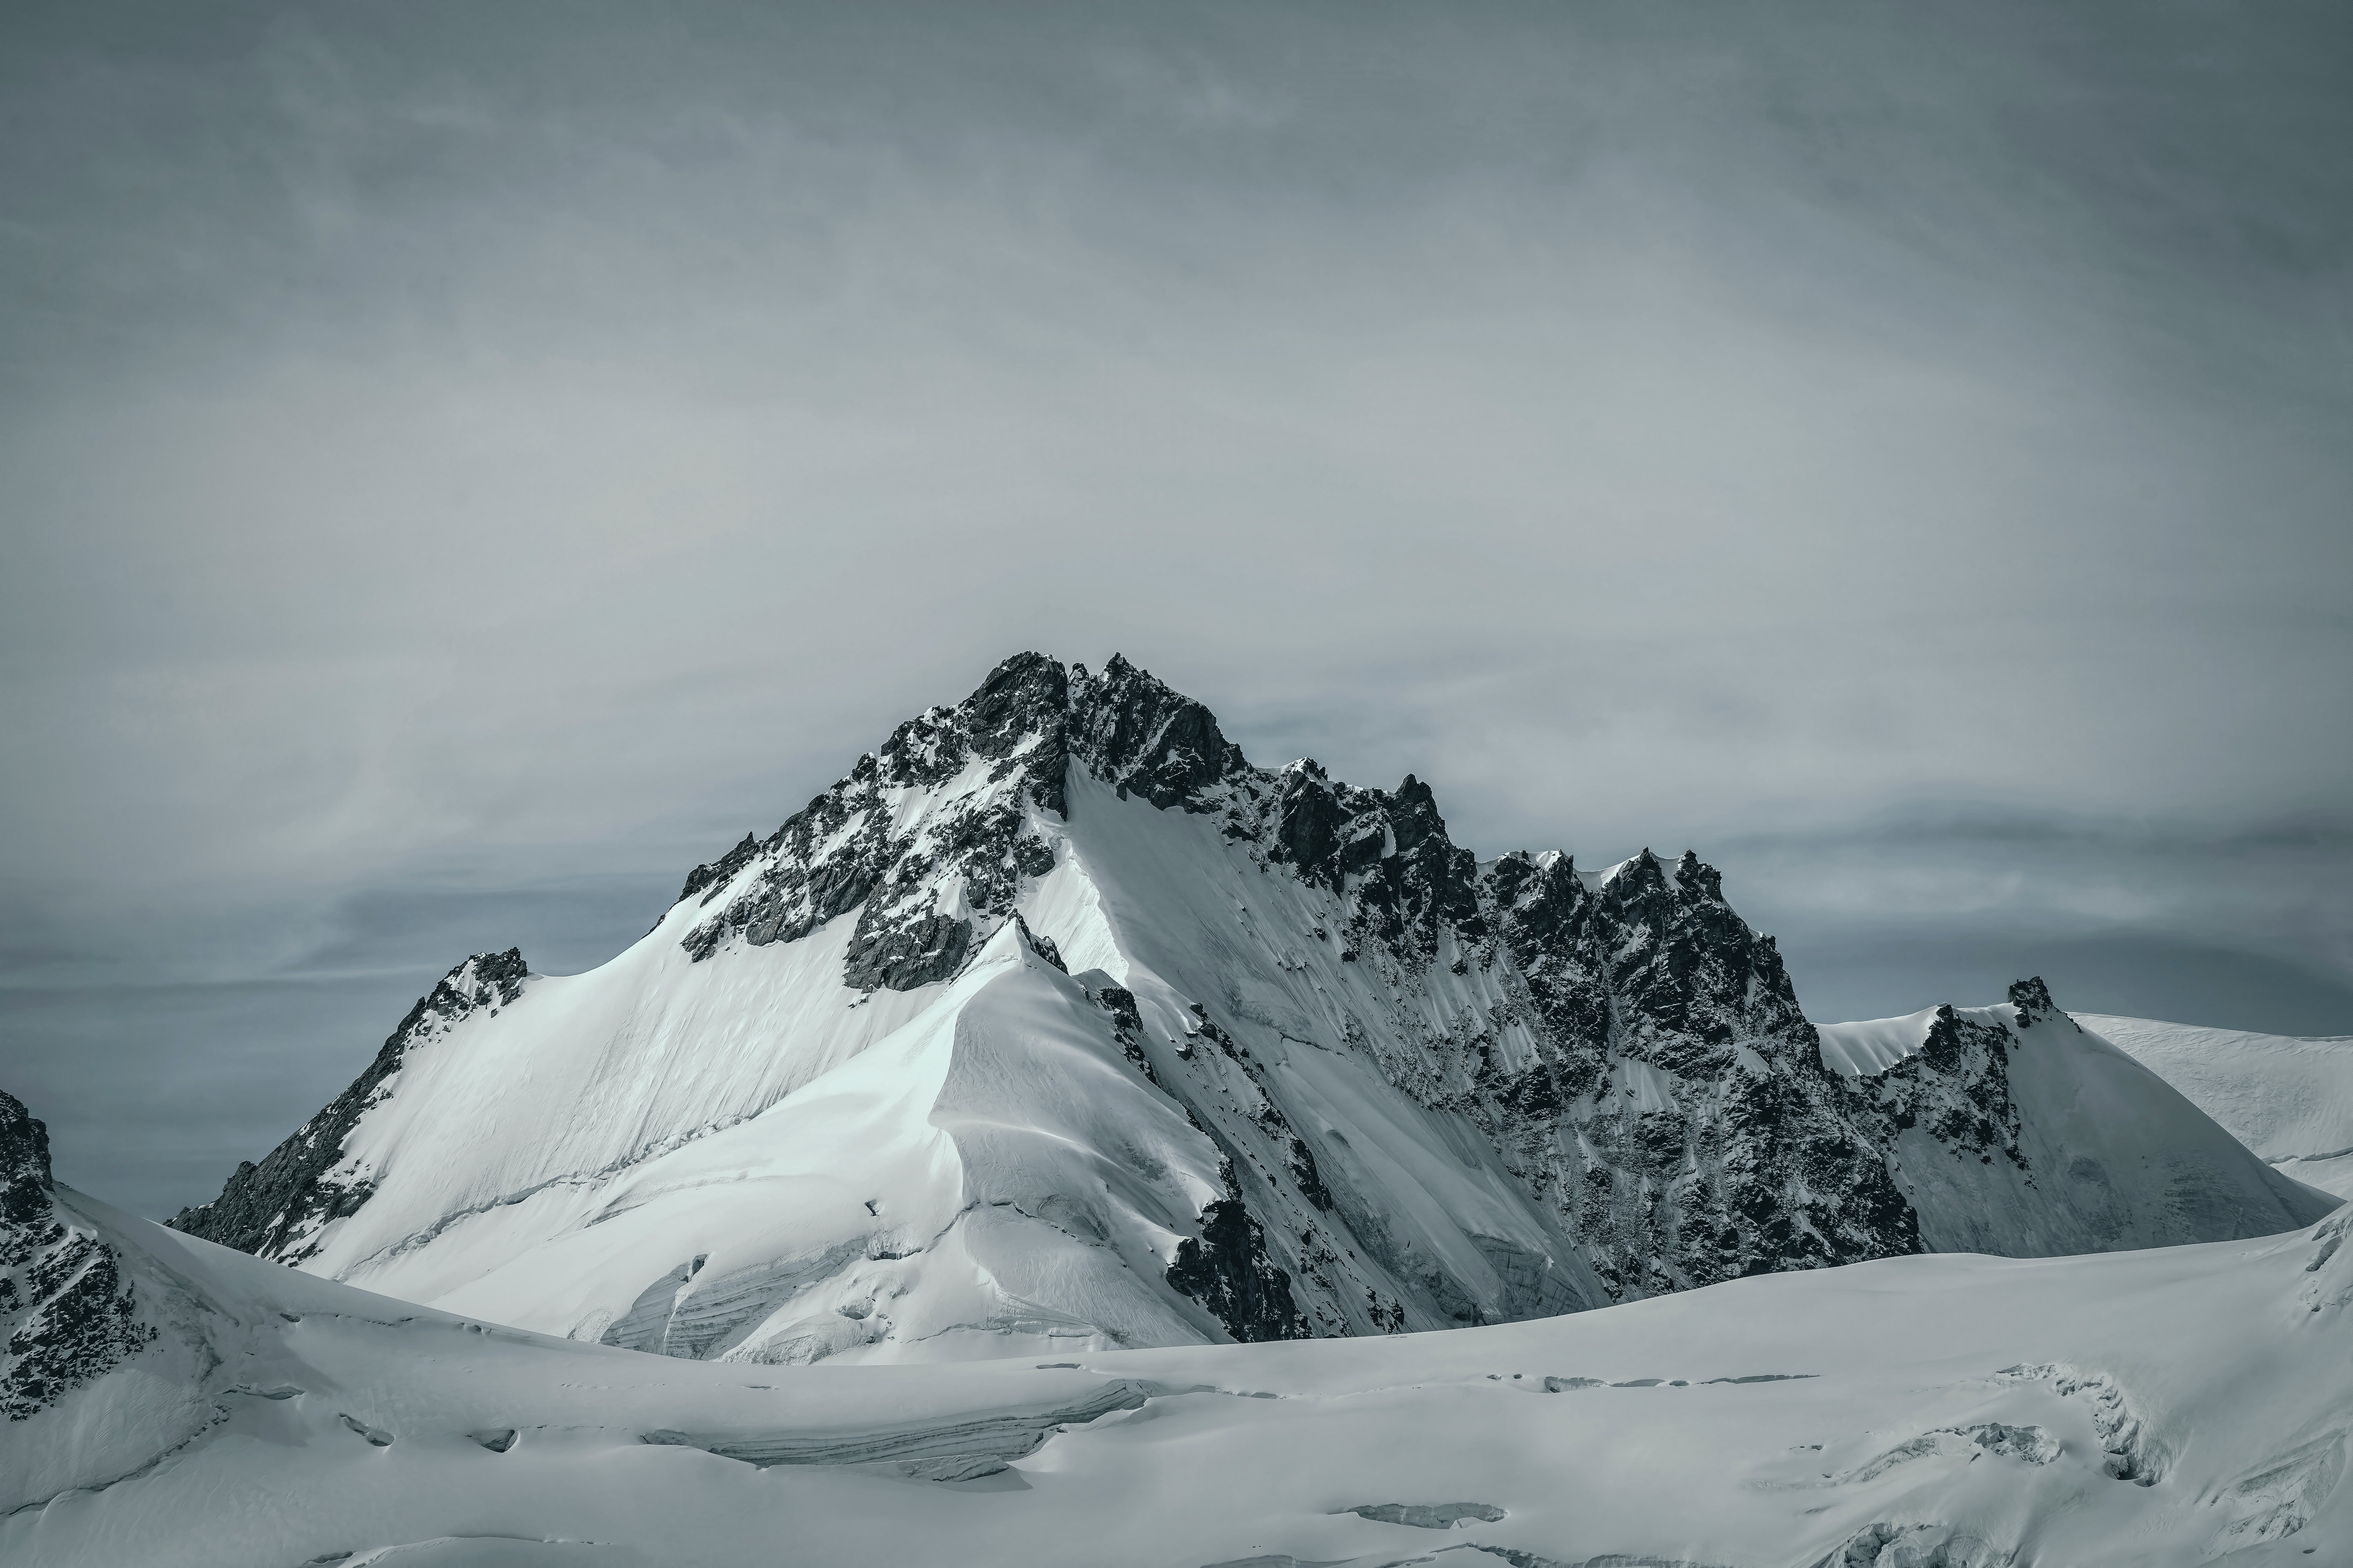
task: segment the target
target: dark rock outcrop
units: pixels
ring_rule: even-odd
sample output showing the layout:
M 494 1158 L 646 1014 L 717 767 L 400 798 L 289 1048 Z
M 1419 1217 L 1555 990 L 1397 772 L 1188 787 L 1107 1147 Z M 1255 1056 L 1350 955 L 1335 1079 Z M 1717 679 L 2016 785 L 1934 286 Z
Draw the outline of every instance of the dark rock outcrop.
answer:
M 133 1291 L 114 1249 L 95 1237 L 72 1228 L 59 1218 L 55 1205 L 46 1127 L 11 1096 L 0 1091 L 0 1324 L 6 1331 L 5 1354 L 0 1354 L 0 1413 L 12 1422 L 26 1419 L 135 1354 L 155 1338 L 158 1331 L 140 1319 Z
M 2009 1068 L 2011 1037 L 2003 1026 L 1963 1017 L 1949 1005 L 1938 1006 L 1919 1049 L 1875 1075 L 1854 1079 L 1850 1090 L 1885 1117 L 1889 1143 L 1895 1133 L 1918 1125 L 1951 1150 L 1990 1163 L 1997 1153 L 2022 1170 L 2028 1165 L 2019 1143 L 2022 1120 L 2010 1090 Z M 2011 986 L 2013 999 L 2031 986 L 2041 993 L 2044 1017 L 2058 1016 L 2039 979 Z M 2029 1016 L 2021 1005 L 2018 1024 L 2026 1027 Z
M 2007 999 L 2017 1010 L 2015 1024 L 2020 1030 L 2030 1028 L 2036 1023 L 2063 1018 L 2080 1033 L 2080 1027 L 2059 1010 L 2042 977 L 2033 976 L 2013 983 L 2008 989 Z
M 1211 1203 L 1199 1216 L 1199 1237 L 1184 1238 L 1165 1275 L 1170 1286 L 1208 1308 L 1235 1342 L 1247 1342 L 1307 1337 L 1311 1331 L 1292 1294 L 1290 1276 L 1269 1258 L 1262 1227 L 1239 1198 L 1230 1197 Z
M 390 1094 L 385 1083 L 398 1073 L 410 1049 L 442 1034 L 480 1008 L 494 1013 L 522 996 L 528 971 L 518 949 L 501 954 L 475 954 L 456 967 L 415 1005 L 360 1077 L 334 1100 L 258 1163 L 241 1163 L 216 1201 L 182 1211 L 167 1223 L 185 1233 L 292 1265 L 307 1258 L 322 1227 L 334 1219 L 355 1212 L 375 1191 L 369 1173 L 347 1167 L 343 1145 L 362 1115 Z
M 1213 809 L 1202 792 L 1249 767 L 1208 711 L 1115 655 L 1099 678 L 1030 652 L 1006 660 L 962 703 L 920 714 L 764 840 L 747 839 L 689 877 L 681 897 L 727 900 L 681 941 L 698 963 L 737 937 L 751 946 L 794 942 L 853 909 L 860 911 L 844 962 L 844 984 L 861 990 L 906 990 L 947 978 L 1011 912 L 1024 883 L 1053 869 L 1052 851 L 1029 822 L 1029 810 L 1065 816 L 1068 763 L 1076 756 L 1120 795 L 1198 812 Z M 1014 794 L 895 831 L 892 804 L 907 791 L 937 787 L 971 769 L 993 784 L 1018 779 Z M 947 913 L 943 904 L 960 900 L 971 918 Z

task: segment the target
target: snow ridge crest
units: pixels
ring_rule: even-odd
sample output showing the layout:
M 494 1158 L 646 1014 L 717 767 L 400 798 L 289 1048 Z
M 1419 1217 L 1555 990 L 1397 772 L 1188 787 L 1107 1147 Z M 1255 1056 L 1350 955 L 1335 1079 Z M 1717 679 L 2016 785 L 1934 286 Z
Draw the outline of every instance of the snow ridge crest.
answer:
M 474 954 L 451 969 L 407 1014 L 359 1078 L 335 1100 L 258 1163 L 242 1161 L 214 1202 L 182 1210 L 167 1223 L 173 1229 L 292 1265 L 302 1261 L 328 1223 L 355 1211 L 374 1192 L 369 1174 L 344 1158 L 344 1142 L 364 1114 L 391 1094 L 391 1085 L 411 1050 L 441 1036 L 478 1011 L 493 1015 L 522 996 L 529 972 L 518 948 L 501 953 Z

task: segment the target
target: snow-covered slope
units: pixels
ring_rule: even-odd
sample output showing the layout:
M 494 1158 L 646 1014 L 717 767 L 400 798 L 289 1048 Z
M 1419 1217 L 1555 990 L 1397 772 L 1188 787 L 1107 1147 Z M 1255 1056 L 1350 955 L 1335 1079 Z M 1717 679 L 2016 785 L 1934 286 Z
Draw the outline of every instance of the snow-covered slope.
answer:
M 2353 1506 L 2343 1485 L 2353 1406 L 2353 1215 L 2269 1239 L 2052 1259 L 1916 1257 L 1756 1279 L 1540 1321 L 1421 1335 L 1103 1352 L 952 1365 L 760 1367 L 673 1359 L 539 1336 L 389 1300 L 159 1228 L 38 1182 L 10 1189 L 8 1237 L 50 1234 L 110 1261 L 120 1342 L 0 1426 L 0 1559 L 17 1568 L 623 1568 L 953 1563 L 973 1568 L 1297 1568 L 1297 1564 L 1793 1568 L 2337 1563 L 2353 1559 Z M 15 1346 L 58 1324 L 18 1301 L 0 1315 Z
M 633 948 L 587 975 L 530 976 L 519 952 L 470 959 L 422 1001 L 352 1089 L 179 1227 L 384 1293 L 553 1333 L 683 1355 L 765 1362 L 938 1360 L 1421 1329 L 1525 1319 L 1739 1277 L 1917 1251 L 1925 1215 L 1898 1180 L 1943 1160 L 1983 1161 L 2006 1137 L 1996 1059 L 1981 1047 L 1931 1083 L 1852 1079 L 1827 1068 L 1775 947 L 1730 910 L 1715 872 L 1689 854 L 1585 872 L 1557 851 L 1482 861 L 1451 841 L 1426 784 L 1357 790 L 1306 761 L 1275 771 L 1250 766 L 1204 709 L 1117 658 L 1099 675 L 1029 654 L 1002 664 L 969 699 L 916 718 L 777 830 L 693 871 L 677 905 Z M 2288 1229 L 2316 1215 L 2167 1188 L 2181 1225 L 2092 1229 L 2047 1215 L 2064 1176 L 2029 1163 L 1990 1220 L 1954 1244 L 2018 1254 Z M 1989 1100 L 1992 1120 L 1920 1115 L 1924 1096 Z
M 1820 1026 L 1822 1059 L 1885 1105 L 1897 1121 L 1896 1181 L 1919 1215 L 1923 1241 L 1932 1250 L 2055 1255 L 2269 1234 L 2328 1212 L 2335 1202 L 2276 1173 L 2157 1074 L 2056 1006 L 2039 978 L 2014 985 L 2009 1003 L 1984 1008 L 1937 1007 L 1905 1017 Z
M 2344 1198 L 2353 1199 L 2353 1037 L 2282 1037 L 2127 1017 L 2076 1014 L 2076 1019 L 2161 1076 L 2251 1150 L 2286 1175 Z

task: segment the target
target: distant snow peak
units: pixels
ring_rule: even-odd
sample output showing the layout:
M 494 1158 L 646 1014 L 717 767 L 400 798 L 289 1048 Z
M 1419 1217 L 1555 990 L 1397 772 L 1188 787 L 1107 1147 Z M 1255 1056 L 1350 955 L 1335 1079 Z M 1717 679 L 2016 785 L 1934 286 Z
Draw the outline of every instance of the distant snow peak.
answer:
M 1929 1249 L 2048 1255 L 2268 1235 L 2320 1218 L 2331 1202 L 2267 1167 L 2179 1092 L 2059 1008 L 2044 981 L 2035 976 L 2011 984 L 2006 1004 L 1975 1009 L 1944 1005 L 1907 1016 L 1820 1027 L 1820 1060 L 1882 1123 L 1874 1138 L 1888 1151 Z
M 2039 1022 L 2063 1020 L 2074 1028 L 2073 1021 L 2058 1009 L 2042 976 L 2033 976 L 2012 984 L 2008 990 L 2008 1000 L 2014 1011 L 2013 1026 L 2022 1031 Z
M 2314 1216 L 2313 1202 L 2093 1037 L 2069 1031 L 2039 980 L 2013 987 L 2010 1004 L 1819 1030 L 1804 1017 L 1777 945 L 1739 919 L 1706 862 L 1644 852 L 1593 878 L 1559 850 L 1479 858 L 1453 841 L 1428 783 L 1358 788 L 1306 758 L 1276 770 L 1251 765 L 1207 709 L 1116 655 L 1097 673 L 1029 652 L 1004 661 L 965 700 L 913 717 L 782 825 L 695 868 L 649 936 L 587 975 L 526 978 L 519 952 L 470 959 L 433 990 L 348 1091 L 180 1227 L 369 1289 L 579 1339 L 740 1362 L 951 1360 L 1211 1341 L 1369 1334 L 1522 1320 L 1754 1276 L 1947 1247 L 2028 1255 L 2277 1231 Z M 2189 1153 L 2151 1163 L 2151 1127 Z

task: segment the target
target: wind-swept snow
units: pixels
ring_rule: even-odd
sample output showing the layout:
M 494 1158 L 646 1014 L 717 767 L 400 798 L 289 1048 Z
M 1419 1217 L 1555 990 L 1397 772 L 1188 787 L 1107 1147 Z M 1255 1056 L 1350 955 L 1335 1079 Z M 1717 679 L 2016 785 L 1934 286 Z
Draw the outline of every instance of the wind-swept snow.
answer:
M 2343 1198 L 2353 1199 L 2353 1037 L 2282 1037 L 2126 1017 L 2078 1014 L 2077 1019 L 2157 1072 L 2248 1147 L 2284 1174 Z

